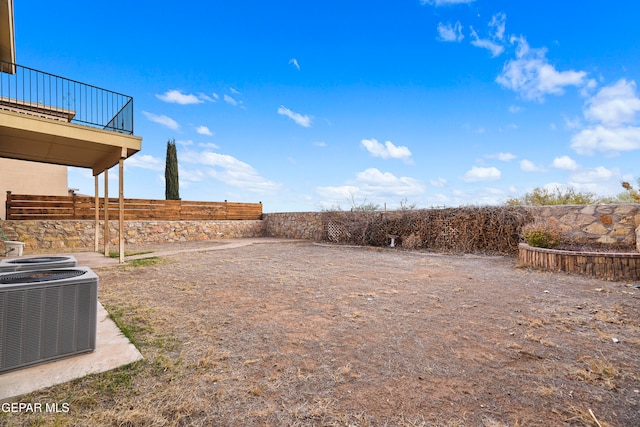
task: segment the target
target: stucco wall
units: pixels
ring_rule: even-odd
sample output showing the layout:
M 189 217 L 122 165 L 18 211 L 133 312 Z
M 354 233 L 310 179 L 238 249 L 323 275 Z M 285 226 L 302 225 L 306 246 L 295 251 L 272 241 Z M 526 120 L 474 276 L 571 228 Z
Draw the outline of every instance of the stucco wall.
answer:
M 1 158 L 0 159 L 0 219 L 6 219 L 6 191 L 11 191 L 16 194 L 37 195 L 68 196 L 67 166 L 63 166 Z

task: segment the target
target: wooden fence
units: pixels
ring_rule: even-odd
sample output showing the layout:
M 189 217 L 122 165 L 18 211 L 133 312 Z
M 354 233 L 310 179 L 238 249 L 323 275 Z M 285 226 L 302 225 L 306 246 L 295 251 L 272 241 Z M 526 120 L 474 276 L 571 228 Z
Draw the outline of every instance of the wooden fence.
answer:
M 262 203 L 212 202 L 134 199 L 125 198 L 124 203 L 124 220 L 257 220 L 262 219 Z M 6 204 L 6 220 L 89 220 L 95 218 L 95 198 L 86 196 L 54 196 L 22 195 L 8 193 Z M 108 198 L 109 219 L 114 219 L 118 217 L 119 200 L 115 198 Z M 104 217 L 104 198 L 99 198 L 99 217 Z

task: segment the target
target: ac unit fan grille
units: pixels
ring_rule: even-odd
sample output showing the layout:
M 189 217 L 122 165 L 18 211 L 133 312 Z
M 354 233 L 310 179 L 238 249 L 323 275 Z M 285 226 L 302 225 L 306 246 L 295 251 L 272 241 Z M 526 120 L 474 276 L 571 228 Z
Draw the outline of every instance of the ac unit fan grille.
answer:
M 0 285 L 36 283 L 66 279 L 76 277 L 84 274 L 86 272 L 79 270 L 56 270 L 54 271 L 28 271 L 5 275 L 0 278 Z
M 22 265 L 27 264 L 47 263 L 61 261 L 68 259 L 67 257 L 55 256 L 47 256 L 45 257 L 36 257 L 24 258 L 12 260 L 8 260 L 7 263 L 14 264 L 18 264 Z

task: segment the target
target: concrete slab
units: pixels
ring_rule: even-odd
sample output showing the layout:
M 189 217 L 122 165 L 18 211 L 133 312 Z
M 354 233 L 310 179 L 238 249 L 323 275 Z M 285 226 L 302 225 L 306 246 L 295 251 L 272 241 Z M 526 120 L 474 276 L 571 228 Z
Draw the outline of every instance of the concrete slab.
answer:
M 0 374 L 0 402 L 14 399 L 22 395 L 91 374 L 104 372 L 134 362 L 143 358 L 139 351 L 120 331 L 101 304 L 98 304 L 96 347 L 94 352 L 11 372 Z M 158 256 L 166 256 L 194 252 L 232 249 L 255 244 L 267 244 L 300 243 L 305 241 L 294 239 L 260 238 L 248 238 L 246 239 L 227 239 L 223 240 L 152 245 L 152 253 L 125 257 L 125 261 Z M 120 265 L 118 259 L 111 258 L 95 252 L 75 252 L 67 254 L 75 257 L 79 265 L 95 269 Z M 95 271 L 98 275 L 107 274 L 107 270 Z M 26 254 L 23 256 L 32 256 L 36 254 Z
M 98 302 L 96 348 L 93 352 L 7 373 L 0 374 L 0 401 L 6 401 L 25 394 L 92 374 L 104 372 L 134 362 L 143 358 L 141 354 L 137 349 L 122 333 L 110 318 L 102 305 Z
M 82 266 L 86 266 L 93 269 L 102 267 L 106 267 L 110 266 L 119 265 L 119 262 L 117 258 L 105 257 L 103 254 L 94 252 L 76 252 L 71 254 L 69 254 L 74 256 L 78 262 L 78 265 Z

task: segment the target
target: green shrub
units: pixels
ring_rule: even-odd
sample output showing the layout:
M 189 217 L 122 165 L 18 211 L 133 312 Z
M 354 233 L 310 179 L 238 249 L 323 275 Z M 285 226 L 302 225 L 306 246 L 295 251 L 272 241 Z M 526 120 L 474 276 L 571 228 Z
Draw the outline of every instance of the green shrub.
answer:
M 572 187 L 565 188 L 561 187 L 555 187 L 554 189 L 537 187 L 530 192 L 518 198 L 511 198 L 506 201 L 506 205 L 521 206 L 536 206 L 559 205 L 577 205 L 594 204 L 600 201 L 594 193 L 586 192 L 581 192 Z
M 527 244 L 533 247 L 550 248 L 557 247 L 561 242 L 561 232 L 560 228 L 556 222 L 548 221 L 541 221 L 540 220 L 527 224 L 522 227 L 521 234 Z

